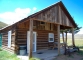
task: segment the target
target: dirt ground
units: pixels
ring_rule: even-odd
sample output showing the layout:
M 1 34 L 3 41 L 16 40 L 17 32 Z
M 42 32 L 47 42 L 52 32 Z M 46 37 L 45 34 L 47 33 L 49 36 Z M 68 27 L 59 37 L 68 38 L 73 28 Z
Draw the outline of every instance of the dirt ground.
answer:
M 58 56 L 52 60 L 83 60 L 83 56 L 78 54 L 79 53 L 74 52 L 76 53 L 72 53 L 71 56 L 66 55 L 62 55 Z

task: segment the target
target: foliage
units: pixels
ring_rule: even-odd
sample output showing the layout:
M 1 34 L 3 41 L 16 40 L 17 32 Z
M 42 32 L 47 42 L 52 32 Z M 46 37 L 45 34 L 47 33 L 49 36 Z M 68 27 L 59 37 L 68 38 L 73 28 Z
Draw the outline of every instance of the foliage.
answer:
M 78 24 L 76 28 L 74 28 L 74 34 L 78 33 L 82 27 L 79 27 Z M 59 31 L 62 32 L 60 33 L 65 32 L 72 33 L 72 29 L 66 29 L 64 30 Z
M 6 51 L 2 50 L 1 52 L 0 50 L 0 60 L 19 60 L 15 54 L 12 54 Z
M 74 34 L 78 33 L 82 27 L 78 27 L 78 25 L 75 29 L 74 27 Z M 72 30 L 70 28 L 69 33 L 72 33 Z
M 6 26 L 7 26 L 9 25 L 0 21 L 0 29 Z

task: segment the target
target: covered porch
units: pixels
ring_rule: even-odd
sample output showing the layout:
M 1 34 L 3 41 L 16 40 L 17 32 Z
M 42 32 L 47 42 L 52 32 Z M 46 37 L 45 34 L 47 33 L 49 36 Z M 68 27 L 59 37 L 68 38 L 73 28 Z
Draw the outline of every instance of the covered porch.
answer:
M 58 56 L 58 49 L 54 49 L 50 50 L 48 49 L 44 49 L 46 50 L 38 50 L 37 52 L 33 53 L 32 54 L 33 57 L 41 59 L 48 59 L 49 57 L 49 60 L 52 56 L 52 58 Z M 62 54 L 64 54 L 64 48 L 60 48 L 61 55 Z
M 73 38 L 74 40 L 74 32 L 72 27 L 64 26 L 59 24 L 53 23 L 42 21 L 40 19 L 40 21 L 36 19 L 31 19 L 28 21 L 29 25 L 29 30 L 26 29 L 25 31 L 23 30 L 24 31 L 20 31 L 21 29 L 22 27 L 18 29 L 19 31 L 17 31 L 22 33 L 23 34 L 17 33 L 19 34 L 21 34 L 17 36 L 22 38 L 21 35 L 25 36 L 23 35 L 26 34 L 21 32 L 28 32 L 26 33 L 30 35 L 25 35 L 27 38 L 25 41 L 23 36 L 23 40 L 22 40 L 18 39 L 21 41 L 22 41 L 22 42 L 19 42 L 19 41 L 16 43 L 21 43 L 22 46 L 23 45 L 27 45 L 27 48 L 26 48 L 28 55 L 29 58 L 34 57 L 40 58 L 41 59 L 52 56 L 56 56 L 60 54 L 64 54 L 65 51 L 64 44 L 67 44 L 67 35 L 66 33 L 66 38 L 65 40 L 63 35 L 62 33 L 63 38 L 63 42 L 61 44 L 60 41 L 60 37 L 61 31 L 59 30 L 72 29 L 72 43 L 73 41 L 72 45 L 75 46 L 73 45 L 74 41 Z M 54 40 L 53 42 L 49 42 L 49 33 L 53 33 L 54 35 L 53 41 Z M 24 41 L 25 42 L 29 42 L 27 44 L 23 43 L 22 43 Z M 21 23 L 22 25 L 25 23 Z M 33 51 L 34 49 L 34 53 Z M 34 42 L 36 43 L 33 43 Z
M 41 50 L 37 50 L 37 52 L 33 52 L 32 54 L 33 58 L 37 58 L 41 60 L 44 60 L 42 59 L 47 60 L 51 60 L 57 56 L 58 56 L 58 50 L 57 49 L 47 50 L 49 49 L 45 49 Z M 19 58 L 22 60 L 26 60 L 27 59 L 28 60 L 29 59 L 29 55 L 22 55 L 24 56 L 18 55 L 18 59 Z M 64 48 L 60 48 L 61 55 L 62 54 L 64 54 Z
M 44 50 L 39 50 L 39 51 L 41 51 L 39 56 L 39 54 L 37 54 L 38 50 L 37 51 L 36 53 L 32 53 L 32 49 L 34 49 L 32 48 L 33 33 L 32 33 L 34 31 L 33 28 L 32 28 L 34 25 L 33 25 L 34 22 L 33 21 L 38 21 L 37 19 L 32 19 L 30 20 L 30 28 L 29 31 L 30 31 L 30 45 L 29 45 L 30 50 L 29 50 L 29 55 L 28 55 L 30 59 L 31 57 L 39 57 L 40 59 L 42 59 L 43 54 L 44 54 L 45 57 L 56 56 L 60 54 L 64 54 L 65 53 L 65 48 L 63 47 L 63 48 L 60 48 L 61 45 L 61 43 L 60 43 L 60 30 L 66 30 L 66 29 L 71 29 L 72 30 L 72 45 L 74 47 L 75 46 L 75 43 L 74 43 L 74 28 L 73 27 L 68 27 L 68 26 L 60 25 L 60 24 L 51 23 L 52 24 L 56 25 L 56 32 L 57 32 L 57 47 L 58 49 L 57 50 L 45 50 L 45 51 Z M 66 39 L 64 39 L 63 33 L 62 33 L 62 36 L 63 36 L 63 43 L 62 43 L 64 46 L 67 45 L 67 32 L 66 32 Z M 45 22 L 45 21 L 42 21 L 46 23 L 50 23 L 50 22 Z M 53 47 L 52 48 L 54 48 L 55 46 L 53 45 Z M 44 51 L 45 53 L 41 52 Z M 48 54 L 51 54 L 51 55 L 48 55 Z M 41 21 L 41 20 L 40 20 Z M 46 52 L 45 51 L 46 51 Z M 43 53 L 43 54 L 42 53 Z M 43 58 L 44 58 L 44 57 Z

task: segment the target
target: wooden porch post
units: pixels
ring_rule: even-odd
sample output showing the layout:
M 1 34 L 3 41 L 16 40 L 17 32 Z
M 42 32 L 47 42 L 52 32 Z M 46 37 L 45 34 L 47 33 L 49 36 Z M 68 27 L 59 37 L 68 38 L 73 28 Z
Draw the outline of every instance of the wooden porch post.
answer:
M 58 39 L 58 56 L 60 53 L 60 25 L 58 23 L 57 28 Z M 60 21 L 61 23 L 61 11 L 59 5 L 58 6 L 58 13 L 57 11 L 58 15 L 58 19 L 57 17 L 59 23 Z
M 74 36 L 74 28 L 72 28 L 72 43 L 73 47 L 75 47 Z
M 29 60 L 32 56 L 32 50 L 33 44 L 32 46 L 33 38 L 33 20 L 30 19 L 30 28 L 29 26 L 30 36 L 29 47 Z
M 58 39 L 58 54 L 60 54 L 60 25 L 57 25 L 57 29 Z
M 65 42 L 67 45 L 67 31 L 66 34 Z
M 63 42 L 64 44 L 64 32 L 62 32 L 62 36 Z

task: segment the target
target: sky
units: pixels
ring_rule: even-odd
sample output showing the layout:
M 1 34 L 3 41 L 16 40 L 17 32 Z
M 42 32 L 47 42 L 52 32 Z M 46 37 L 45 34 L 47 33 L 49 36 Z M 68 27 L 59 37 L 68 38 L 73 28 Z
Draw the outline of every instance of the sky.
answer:
M 0 21 L 4 22 L 8 24 L 12 24 L 30 15 L 43 9 L 61 0 L 0 0 Z M 64 4 L 68 11 L 74 19 L 77 24 L 82 27 L 83 27 L 83 24 L 82 25 L 83 21 L 82 23 L 83 19 L 83 0 L 62 0 L 63 4 Z M 83 28 L 82 28 L 80 32 L 78 33 L 81 34 L 83 33 Z

